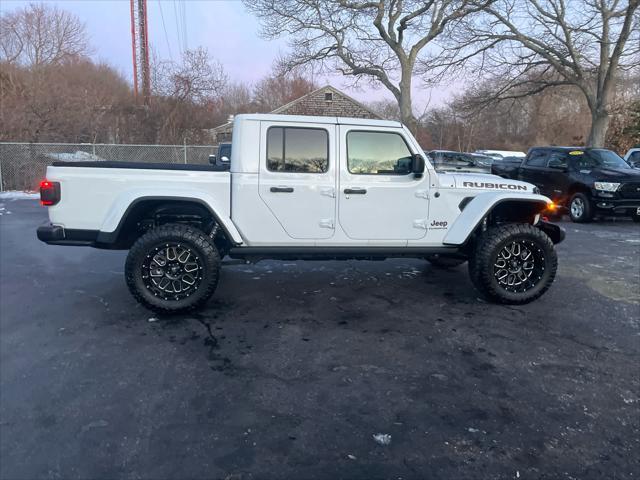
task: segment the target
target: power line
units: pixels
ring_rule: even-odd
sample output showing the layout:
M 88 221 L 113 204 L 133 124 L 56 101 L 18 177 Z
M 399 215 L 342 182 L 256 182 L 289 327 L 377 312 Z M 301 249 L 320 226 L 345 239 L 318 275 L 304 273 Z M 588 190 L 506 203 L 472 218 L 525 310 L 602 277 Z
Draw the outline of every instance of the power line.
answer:
M 162 22 L 166 43 L 167 43 L 168 51 L 170 58 L 173 61 L 171 48 L 166 27 L 163 13 L 162 4 L 161 0 L 157 0 L 161 15 Z
M 176 27 L 177 36 L 178 42 L 178 47 L 181 54 L 182 55 L 183 53 L 181 37 L 180 30 L 180 25 L 178 19 L 178 10 L 176 0 L 173 0 L 174 15 L 174 19 Z

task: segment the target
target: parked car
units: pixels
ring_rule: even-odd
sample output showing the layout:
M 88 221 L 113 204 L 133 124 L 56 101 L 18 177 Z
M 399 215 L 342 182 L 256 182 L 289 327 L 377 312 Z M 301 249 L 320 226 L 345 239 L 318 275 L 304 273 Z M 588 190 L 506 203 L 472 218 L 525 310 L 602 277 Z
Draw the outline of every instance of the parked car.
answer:
M 596 214 L 630 216 L 636 222 L 640 221 L 640 170 L 630 167 L 621 157 L 611 150 L 595 148 L 571 147 L 536 147 L 530 149 L 525 159 L 517 165 L 515 160 L 507 162 L 502 166 L 499 161 L 492 166 L 492 172 L 506 178 L 529 182 L 537 186 L 542 194 L 548 196 L 560 207 L 561 211 L 568 211 L 573 222 L 590 222 Z
M 476 153 L 489 156 L 495 159 L 501 159 L 507 157 L 516 157 L 523 158 L 527 155 L 523 152 L 517 151 L 492 150 L 476 150 L 475 154 Z
M 230 162 L 232 147 L 232 143 L 219 143 L 217 154 L 209 155 L 209 163 L 217 167 L 217 169 L 222 171 L 230 169 Z
M 631 149 L 625 154 L 624 159 L 629 165 L 635 168 L 640 168 L 640 147 L 636 147 Z
M 38 239 L 53 245 L 80 245 L 111 249 L 130 249 L 125 264 L 125 278 L 130 291 L 139 302 L 153 310 L 166 313 L 190 310 L 203 305 L 215 290 L 223 256 L 255 262 L 264 259 L 380 259 L 390 257 L 425 258 L 437 265 L 468 262 L 471 279 L 480 292 L 493 301 L 514 304 L 527 303 L 542 295 L 553 283 L 558 261 L 553 245 L 563 240 L 564 232 L 556 225 L 540 220 L 551 202 L 528 183 L 479 174 L 440 174 L 428 163 L 410 130 L 395 121 L 257 114 L 235 116 L 231 171 L 216 171 L 209 165 L 102 162 L 55 163 L 47 169 L 47 179 L 41 184 L 41 202 L 48 207 L 50 223 L 38 228 Z
M 491 173 L 506 178 L 514 178 L 513 174 L 514 175 L 522 164 L 524 157 L 519 157 L 510 156 L 497 159 L 495 159 L 491 165 Z
M 445 150 L 432 150 L 424 153 L 426 153 L 432 161 L 434 166 L 437 171 L 446 172 L 446 171 L 459 172 L 482 173 L 490 173 L 491 158 L 483 155 L 465 153 Z
M 485 167 L 487 167 L 487 171 L 489 172 L 491 166 L 496 159 L 496 158 L 487 155 L 476 153 L 470 153 L 467 155 L 470 155 L 475 162 L 479 165 Z

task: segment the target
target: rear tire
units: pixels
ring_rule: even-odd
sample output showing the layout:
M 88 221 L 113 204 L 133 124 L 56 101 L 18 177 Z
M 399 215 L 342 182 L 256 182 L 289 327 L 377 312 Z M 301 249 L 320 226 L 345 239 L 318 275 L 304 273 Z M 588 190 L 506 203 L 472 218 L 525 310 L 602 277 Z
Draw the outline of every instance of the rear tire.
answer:
M 433 254 L 425 257 L 426 260 L 434 266 L 438 268 L 442 268 L 446 269 L 449 268 L 453 268 L 463 264 L 467 261 L 466 259 L 446 256 L 442 256 L 438 254 Z
M 492 301 L 507 304 L 523 304 L 531 302 L 544 294 L 554 281 L 557 269 L 557 256 L 551 239 L 541 230 L 529 224 L 510 224 L 490 228 L 479 237 L 472 257 L 469 261 L 469 273 L 473 284 L 485 297 Z
M 136 300 L 149 309 L 159 313 L 177 313 L 194 310 L 205 304 L 215 290 L 218 282 L 220 265 L 220 256 L 211 238 L 203 232 L 195 228 L 180 224 L 166 224 L 147 232 L 136 241 L 130 250 L 125 263 L 125 275 L 128 288 Z
M 594 216 L 594 210 L 590 199 L 586 194 L 578 192 L 573 195 L 569 203 L 569 214 L 572 221 L 576 223 L 587 223 L 592 221 Z

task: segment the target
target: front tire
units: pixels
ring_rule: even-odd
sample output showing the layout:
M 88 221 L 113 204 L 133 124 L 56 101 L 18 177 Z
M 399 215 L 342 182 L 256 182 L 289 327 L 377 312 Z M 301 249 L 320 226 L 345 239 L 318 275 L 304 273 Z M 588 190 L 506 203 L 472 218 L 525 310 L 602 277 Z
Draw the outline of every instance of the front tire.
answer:
M 485 297 L 492 301 L 507 304 L 523 304 L 531 302 L 545 293 L 554 281 L 557 269 L 557 256 L 551 239 L 541 230 L 529 224 L 510 224 L 490 228 L 479 237 L 473 256 L 469 262 L 469 272 L 473 284 Z
M 569 203 L 569 214 L 572 221 L 576 223 L 585 223 L 593 221 L 594 214 L 593 207 L 590 199 L 586 194 L 578 192 L 573 195 Z
M 136 241 L 130 250 L 125 263 L 125 275 L 128 288 L 136 300 L 151 310 L 160 313 L 176 313 L 194 310 L 205 304 L 216 288 L 219 276 L 220 257 L 212 239 L 203 232 L 195 228 L 180 224 L 166 224 L 147 232 Z

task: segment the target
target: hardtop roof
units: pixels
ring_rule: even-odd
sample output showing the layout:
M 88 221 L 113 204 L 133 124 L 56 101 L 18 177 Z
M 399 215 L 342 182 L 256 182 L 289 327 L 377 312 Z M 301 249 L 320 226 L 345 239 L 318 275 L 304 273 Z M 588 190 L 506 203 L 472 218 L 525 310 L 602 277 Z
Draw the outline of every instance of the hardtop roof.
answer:
M 358 118 L 323 116 L 279 115 L 281 114 L 239 114 L 234 117 L 234 121 L 239 121 L 248 120 L 293 123 L 309 123 L 354 125 L 401 128 L 402 124 L 397 121 L 381 120 Z

